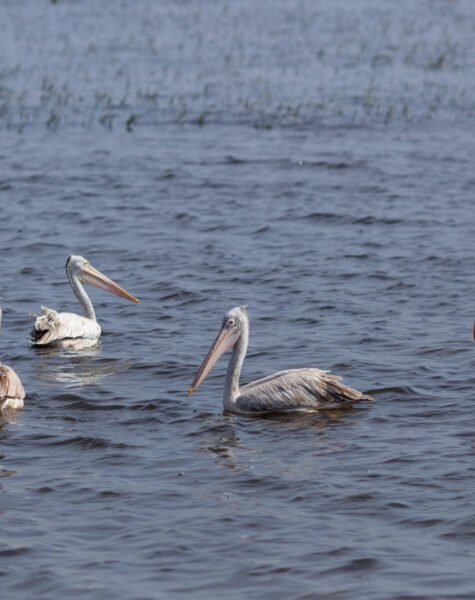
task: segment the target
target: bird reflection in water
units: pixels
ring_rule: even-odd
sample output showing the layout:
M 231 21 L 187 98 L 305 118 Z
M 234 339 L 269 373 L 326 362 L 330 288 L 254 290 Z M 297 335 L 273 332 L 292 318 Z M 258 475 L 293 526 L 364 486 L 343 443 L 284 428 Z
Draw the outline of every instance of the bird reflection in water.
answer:
M 36 363 L 37 378 L 47 385 L 53 386 L 59 383 L 68 388 L 75 388 L 99 383 L 107 377 L 129 370 L 134 364 L 134 359 L 101 358 L 101 346 L 96 346 L 92 348 L 84 349 L 79 352 L 73 351 L 65 351 L 56 347 L 43 348 L 41 353 L 46 359 Z

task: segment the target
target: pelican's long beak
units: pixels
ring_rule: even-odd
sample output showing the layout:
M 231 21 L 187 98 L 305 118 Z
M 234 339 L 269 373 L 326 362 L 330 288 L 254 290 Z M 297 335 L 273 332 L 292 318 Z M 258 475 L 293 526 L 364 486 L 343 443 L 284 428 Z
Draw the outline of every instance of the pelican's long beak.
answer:
M 208 353 L 202 363 L 188 392 L 190 396 L 205 378 L 218 360 L 226 351 L 231 350 L 239 338 L 241 332 L 222 327 Z
M 139 304 L 139 300 L 116 283 L 90 265 L 87 265 L 82 269 L 81 278 L 87 283 L 112 293 L 120 297 L 127 299 Z

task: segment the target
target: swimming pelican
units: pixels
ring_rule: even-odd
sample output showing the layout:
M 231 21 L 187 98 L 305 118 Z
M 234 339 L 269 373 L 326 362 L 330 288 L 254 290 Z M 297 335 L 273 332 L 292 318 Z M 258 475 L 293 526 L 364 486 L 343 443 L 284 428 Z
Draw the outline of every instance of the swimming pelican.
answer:
M 241 387 L 239 385 L 239 377 L 248 346 L 249 330 L 249 322 L 245 305 L 231 309 L 226 313 L 220 331 L 201 365 L 189 390 L 189 396 L 200 385 L 222 354 L 228 350 L 234 349 L 228 365 L 223 399 L 225 411 L 241 414 L 253 414 L 298 411 L 310 411 L 347 406 L 361 400 L 372 400 L 372 398 L 341 383 L 341 378 L 315 368 L 296 369 L 281 371 Z
M 25 393 L 21 382 L 14 370 L 10 367 L 0 363 L 0 412 L 9 409 L 18 409 L 23 408 Z M 0 306 L 0 323 L 1 325 L 2 311 Z
M 42 314 L 38 316 L 31 333 L 31 339 L 34 345 L 40 346 L 51 345 L 67 348 L 80 349 L 90 347 L 96 344 L 101 334 L 101 328 L 97 322 L 93 305 L 83 286 L 83 283 L 95 286 L 137 303 L 140 301 L 117 284 L 97 270 L 84 257 L 71 255 L 66 261 L 66 272 L 71 286 L 85 313 L 85 317 L 72 313 L 60 313 L 46 307 L 42 306 Z

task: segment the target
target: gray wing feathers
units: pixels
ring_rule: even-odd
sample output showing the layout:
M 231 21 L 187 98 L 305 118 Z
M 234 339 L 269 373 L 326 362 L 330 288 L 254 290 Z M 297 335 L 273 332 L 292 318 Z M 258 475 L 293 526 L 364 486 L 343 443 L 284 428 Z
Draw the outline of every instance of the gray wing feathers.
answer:
M 31 337 L 33 342 L 40 345 L 48 343 L 58 338 L 58 331 L 61 327 L 61 323 L 57 312 L 42 305 L 41 314 L 37 316 L 34 326 L 31 333 Z
M 45 345 L 58 340 L 77 338 L 94 338 L 100 336 L 100 328 L 97 323 L 79 315 L 72 313 L 61 313 L 43 306 L 41 314 L 37 316 L 37 318 L 31 333 L 31 338 L 33 343 L 39 345 Z
M 251 412 L 299 410 L 313 410 L 321 408 L 333 408 L 351 404 L 360 400 L 371 400 L 371 398 L 352 388 L 342 383 L 341 378 L 317 369 L 297 369 L 293 370 L 282 371 L 271 376 L 256 381 L 241 388 L 241 394 L 236 401 L 236 406 L 241 410 Z

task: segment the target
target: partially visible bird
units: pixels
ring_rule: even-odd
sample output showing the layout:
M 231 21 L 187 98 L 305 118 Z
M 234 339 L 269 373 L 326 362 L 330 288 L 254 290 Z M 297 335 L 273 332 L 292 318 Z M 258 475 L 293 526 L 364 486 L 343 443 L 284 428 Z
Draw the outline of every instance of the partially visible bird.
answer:
M 18 409 L 23 408 L 24 404 L 25 392 L 19 377 L 11 367 L 0 364 L 0 412 L 10 409 Z M 1 306 L 0 309 L 0 324 L 1 326 L 2 313 Z

